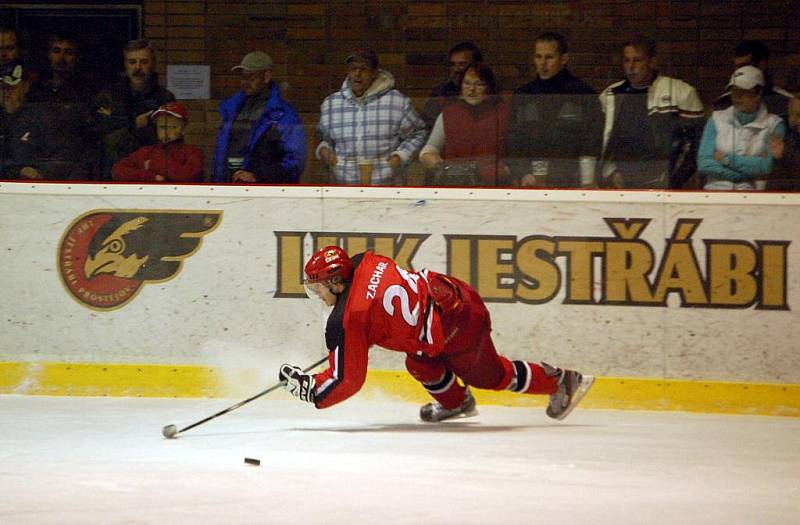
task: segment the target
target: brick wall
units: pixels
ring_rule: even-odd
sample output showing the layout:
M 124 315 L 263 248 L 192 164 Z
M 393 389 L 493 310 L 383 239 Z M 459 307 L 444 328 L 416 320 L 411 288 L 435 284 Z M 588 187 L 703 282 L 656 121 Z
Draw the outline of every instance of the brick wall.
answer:
M 771 68 L 778 84 L 784 84 L 791 71 L 800 68 L 800 2 L 777 0 L 641 0 L 445 1 L 434 2 L 353 0 L 301 1 L 255 0 L 144 0 L 144 34 L 158 46 L 161 74 L 167 64 L 211 64 L 213 100 L 188 103 L 192 121 L 187 140 L 204 146 L 210 160 L 218 119 L 216 111 L 219 100 L 239 89 L 237 77 L 229 71 L 250 50 L 265 50 L 276 63 L 275 75 L 289 100 L 299 109 L 311 137 L 321 100 L 339 87 L 344 77 L 343 59 L 352 47 L 369 46 L 379 54 L 383 66 L 394 74 L 398 88 L 421 104 L 432 87 L 446 78 L 446 50 L 458 41 L 470 39 L 482 47 L 508 93 L 533 76 L 531 40 L 544 30 L 558 30 L 567 36 L 570 44 L 570 70 L 599 90 L 621 77 L 620 44 L 634 33 L 645 33 L 659 40 L 661 69 L 696 86 L 704 100 L 711 101 L 719 93 L 731 71 L 731 50 L 740 38 L 764 39 L 772 51 Z M 312 162 L 303 180 L 314 183 L 319 177 L 319 168 Z

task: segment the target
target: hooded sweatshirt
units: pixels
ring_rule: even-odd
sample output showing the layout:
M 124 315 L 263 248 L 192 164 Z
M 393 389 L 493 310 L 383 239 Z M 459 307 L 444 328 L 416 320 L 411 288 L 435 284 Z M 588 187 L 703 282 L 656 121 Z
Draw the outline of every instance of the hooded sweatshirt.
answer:
M 390 168 L 389 160 L 392 155 L 398 155 L 405 165 L 421 150 L 426 138 L 426 126 L 413 107 L 409 98 L 394 88 L 394 78 L 388 71 L 380 70 L 377 78 L 361 97 L 356 97 L 346 78 L 340 90 L 327 97 L 321 106 L 321 112 L 317 133 L 320 143 L 316 151 L 317 158 L 322 148 L 329 148 L 335 152 L 338 161 L 331 171 L 336 184 L 360 184 L 359 161 L 372 164 L 372 185 L 397 185 L 401 183 L 401 175 Z

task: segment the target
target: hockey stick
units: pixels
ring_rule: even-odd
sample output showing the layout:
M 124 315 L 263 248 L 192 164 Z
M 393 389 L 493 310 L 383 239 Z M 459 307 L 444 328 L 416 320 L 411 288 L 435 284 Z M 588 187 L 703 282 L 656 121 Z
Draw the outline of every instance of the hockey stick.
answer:
M 176 426 L 171 424 L 162 428 L 162 435 L 166 438 L 170 439 L 174 438 L 179 434 L 187 431 L 220 416 L 239 408 L 244 405 L 273 391 L 284 385 L 286 382 L 280 382 L 253 396 L 227 408 L 217 413 L 183 428 L 178 431 Z M 315 368 L 328 360 L 327 356 L 307 367 L 302 371 L 307 372 Z

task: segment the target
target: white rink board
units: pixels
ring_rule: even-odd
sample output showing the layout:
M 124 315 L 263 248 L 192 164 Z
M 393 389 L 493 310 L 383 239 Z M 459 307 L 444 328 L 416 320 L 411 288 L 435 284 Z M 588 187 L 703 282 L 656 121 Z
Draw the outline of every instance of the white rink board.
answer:
M 278 232 L 321 232 L 428 235 L 412 259 L 414 269 L 448 270 L 448 236 L 473 236 L 523 239 L 527 236 L 613 238 L 606 218 L 649 219 L 639 238 L 653 248 L 656 268 L 663 257 L 666 242 L 679 219 L 702 220 L 691 236 L 691 246 L 704 274 L 707 240 L 756 244 L 762 241 L 789 243 L 786 252 L 786 309 L 681 307 L 678 293 L 668 294 L 667 306 L 563 304 L 566 292 L 563 283 L 555 297 L 542 304 L 490 302 L 496 347 L 507 355 L 593 371 L 596 375 L 793 383 L 800 383 L 799 320 L 797 313 L 800 224 L 800 195 L 615 192 L 548 192 L 544 191 L 314 188 L 251 188 L 210 186 L 44 185 L 1 183 L 0 188 L 0 264 L 2 269 L 0 361 L 33 361 L 261 366 L 284 360 L 301 363 L 317 360 L 322 348 L 322 308 L 308 299 L 274 296 L 278 287 Z M 135 298 L 120 308 L 99 312 L 72 298 L 59 277 L 59 243 L 73 221 L 94 210 L 201 211 L 222 211 L 218 226 L 204 235 L 197 251 L 183 259 L 182 269 L 166 281 L 143 284 Z M 372 369 L 402 368 L 401 355 L 375 350 L 370 361 Z M 601 292 L 600 262 L 595 263 L 595 300 Z M 312 253 L 312 235 L 304 235 L 303 257 Z M 557 259 L 561 273 L 566 276 L 564 256 Z

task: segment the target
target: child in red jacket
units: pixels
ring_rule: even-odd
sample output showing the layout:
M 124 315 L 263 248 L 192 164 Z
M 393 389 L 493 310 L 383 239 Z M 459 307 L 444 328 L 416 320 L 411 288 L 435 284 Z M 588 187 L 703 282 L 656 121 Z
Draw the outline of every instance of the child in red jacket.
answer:
M 112 174 L 114 181 L 139 182 L 202 182 L 204 162 L 203 151 L 194 146 L 184 144 L 183 139 L 184 130 L 188 122 L 187 108 L 176 102 L 169 102 L 152 113 L 151 118 L 155 123 L 160 144 L 143 147 L 113 165 Z

